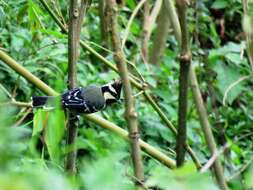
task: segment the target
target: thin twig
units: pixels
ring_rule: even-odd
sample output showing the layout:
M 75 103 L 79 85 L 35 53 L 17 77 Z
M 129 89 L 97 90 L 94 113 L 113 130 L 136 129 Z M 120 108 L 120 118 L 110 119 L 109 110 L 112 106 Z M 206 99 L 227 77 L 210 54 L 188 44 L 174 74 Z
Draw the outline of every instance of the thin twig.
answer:
M 211 157 L 201 169 L 200 172 L 203 173 L 207 171 L 214 163 L 218 158 L 229 146 L 229 144 L 227 143 L 219 150 L 215 150 L 215 151 L 212 155 Z
M 29 108 L 24 108 L 26 109 L 22 112 L 25 112 L 21 118 L 12 126 L 15 127 L 16 127 L 20 125 L 25 119 L 28 115 L 29 114 L 32 112 L 32 108 L 31 107 Z
M 12 99 L 12 96 L 6 88 L 1 84 L 0 83 L 0 88 L 5 92 L 8 97 Z
M 26 102 L 17 101 L 13 99 L 14 100 L 3 103 L 0 102 L 0 106 L 6 106 L 11 105 L 21 107 L 32 107 L 31 101 L 30 103 Z
M 201 173 L 205 172 L 209 169 L 222 153 L 224 153 L 226 149 L 230 148 L 233 144 L 235 144 L 242 139 L 246 138 L 247 137 L 252 135 L 253 133 L 253 132 L 252 132 L 245 134 L 241 136 L 237 139 L 233 140 L 232 143 L 227 143 L 223 146 L 222 147 L 220 150 L 216 150 L 214 153 L 211 157 L 201 169 L 200 171 Z
M 61 7 L 60 9 L 59 1 L 57 0 L 51 0 L 55 10 L 57 14 L 60 18 L 64 25 L 67 26 L 66 22 L 62 14 Z
M 139 180 L 139 179 L 134 176 L 129 174 L 126 172 L 125 171 L 125 176 L 128 177 L 136 183 L 137 183 L 141 184 L 144 190 L 149 190 L 149 188 L 145 186 L 145 183 L 144 182 Z
M 128 74 L 137 81 L 142 81 L 140 82 L 146 83 L 146 81 L 143 76 L 137 68 L 134 63 L 130 61 L 125 58 L 126 63 L 128 63 L 136 72 L 140 78 L 140 79 L 130 73 Z M 102 46 L 96 43 L 91 41 L 85 40 L 86 42 L 91 44 L 111 54 L 115 55 L 115 53 L 109 49 Z
M 239 168 L 238 171 L 234 172 L 234 174 L 227 179 L 227 181 L 231 181 L 232 180 L 238 176 L 242 173 L 250 166 L 253 161 L 253 157 L 252 155 L 251 159 L 246 162 L 246 164 Z
M 236 81 L 229 85 L 227 89 L 225 91 L 224 96 L 222 102 L 225 107 L 226 104 L 226 100 L 229 92 L 237 85 L 241 82 L 245 80 L 250 78 L 252 76 L 250 75 L 246 76 L 244 76 L 240 78 Z
M 124 34 L 123 38 L 122 39 L 122 43 L 121 48 L 123 51 L 125 44 L 125 43 L 127 39 L 131 25 L 138 12 L 143 5 L 146 1 L 147 0 L 141 0 L 135 8 L 131 15 L 126 28 Z

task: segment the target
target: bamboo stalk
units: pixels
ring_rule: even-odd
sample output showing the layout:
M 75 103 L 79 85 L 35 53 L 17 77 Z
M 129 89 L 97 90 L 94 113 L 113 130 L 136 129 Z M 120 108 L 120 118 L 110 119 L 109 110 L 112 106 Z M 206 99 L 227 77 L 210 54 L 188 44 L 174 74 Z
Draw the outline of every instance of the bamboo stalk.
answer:
M 181 0 L 177 0 L 176 2 L 178 10 L 179 20 L 182 33 L 181 34 L 183 43 L 181 43 L 180 62 L 179 86 L 178 111 L 178 131 L 176 145 L 177 161 L 177 165 L 178 167 L 183 165 L 184 163 L 185 158 L 187 133 L 187 107 L 188 97 L 187 99 L 188 91 L 188 80 L 189 70 L 191 63 L 191 55 L 189 46 L 188 35 L 186 16 L 187 16 L 187 8 L 186 1 Z
M 69 25 L 68 40 L 68 89 L 70 90 L 76 87 L 76 64 L 78 56 L 78 50 L 77 31 L 78 27 L 77 29 L 79 15 L 78 8 L 78 4 L 77 0 L 72 0 L 70 1 L 69 10 L 69 22 L 68 27 Z M 78 124 L 74 121 L 77 121 L 77 116 L 69 112 L 67 114 L 68 118 L 67 127 L 67 136 L 66 145 L 68 146 L 72 146 L 73 148 L 66 156 L 65 167 L 66 171 L 72 175 L 75 175 L 76 171 L 76 155 L 77 155 L 75 142 L 77 137 L 78 128 Z
M 31 109 L 32 105 L 32 104 L 28 102 L 22 102 L 14 100 L 13 100 L 11 101 L 10 101 L 2 103 L 0 101 L 0 106 L 3 107 L 1 106 L 6 106 L 11 105 L 21 107 L 30 107 Z
M 252 28 L 252 22 L 253 18 L 252 14 L 249 10 L 249 7 L 252 6 L 252 0 L 251 2 L 248 0 L 243 0 L 242 3 L 243 3 L 244 19 L 244 29 L 246 36 L 247 51 L 248 57 L 249 62 L 251 67 L 251 71 L 253 72 L 253 36 L 252 29 L 248 29 L 248 28 Z M 245 23 L 245 21 L 247 18 L 247 16 L 250 21 L 250 25 L 247 24 L 249 23 Z
M 106 11 L 105 13 L 106 1 L 99 1 L 98 9 L 100 21 L 100 31 L 101 45 L 103 48 L 108 49 L 109 45 L 108 26 L 107 21 L 108 23 L 107 15 Z M 106 55 L 107 53 L 108 52 L 104 51 L 103 50 L 102 55 Z
M 189 74 L 191 86 L 193 94 L 194 101 L 199 115 L 201 127 L 205 137 L 208 146 L 212 153 L 216 153 L 216 146 L 209 121 L 208 120 L 207 112 L 204 105 L 202 97 L 200 91 L 198 83 L 194 69 L 191 66 L 190 69 Z M 172 23 L 173 20 L 174 24 L 171 26 L 173 26 L 174 32 L 178 42 L 185 41 L 181 40 L 181 29 L 179 23 L 177 15 L 176 17 L 176 12 L 171 1 L 167 0 L 165 1 L 171 5 L 166 7 L 172 16 L 169 17 Z M 223 170 L 221 165 L 219 159 L 216 159 L 214 166 L 214 170 L 216 179 L 221 189 L 226 190 L 228 189 L 222 170 Z M 178 3 L 186 3 L 179 0 L 180 2 Z
M 153 47 L 151 51 L 150 50 L 149 63 L 159 65 L 159 61 L 162 59 L 160 59 L 164 53 L 164 51 L 166 47 L 166 42 L 168 35 L 170 26 L 170 22 L 168 17 L 168 13 L 166 8 L 165 5 L 165 1 L 163 1 L 162 4 L 159 15 L 157 19 L 157 30 L 154 37 L 153 42 Z
M 208 146 L 212 154 L 215 154 L 217 151 L 216 145 L 213 134 L 212 133 L 210 124 L 208 120 L 208 116 L 206 110 L 204 106 L 203 100 L 200 92 L 196 76 L 194 72 L 194 70 L 191 66 L 190 71 L 190 79 L 193 96 L 199 116 L 203 132 L 204 132 L 205 138 Z M 223 169 L 221 164 L 218 158 L 214 161 L 213 167 L 215 172 L 215 176 L 217 181 L 219 185 L 222 190 L 228 190 L 228 186 L 227 186 L 225 178 L 223 174 Z
M 141 155 L 141 151 L 139 141 L 140 133 L 139 135 L 137 115 L 135 108 L 135 102 L 134 98 L 132 94 L 132 90 L 129 78 L 128 77 L 128 71 L 123 52 L 121 48 L 121 42 L 120 38 L 118 34 L 117 25 L 117 8 L 115 0 L 107 0 L 108 16 L 109 24 L 110 24 L 112 44 L 115 54 L 114 58 L 123 84 L 123 88 L 125 100 L 125 116 L 127 123 L 129 134 L 131 149 L 131 153 L 135 176 L 137 180 L 136 181 L 136 189 L 143 189 L 144 176 L 142 160 Z
M 80 33 L 81 31 L 84 12 L 88 4 L 86 0 L 82 0 L 79 4 L 78 0 L 71 0 L 70 2 L 69 15 L 69 21 L 68 44 L 68 86 L 69 90 L 70 90 L 76 87 L 76 63 L 78 59 L 79 49 Z M 66 157 L 65 169 L 72 175 L 76 174 L 76 144 L 75 142 L 77 137 L 78 129 L 78 125 L 77 121 L 78 121 L 77 115 L 69 112 L 68 115 L 67 139 L 67 145 L 70 146 L 74 147 L 73 150 L 68 153 Z

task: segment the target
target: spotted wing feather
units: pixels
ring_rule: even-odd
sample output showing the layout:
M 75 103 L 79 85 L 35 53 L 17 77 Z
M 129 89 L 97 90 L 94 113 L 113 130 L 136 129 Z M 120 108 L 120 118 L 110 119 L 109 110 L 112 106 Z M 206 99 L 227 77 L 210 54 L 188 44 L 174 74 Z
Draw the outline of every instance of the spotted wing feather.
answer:
M 91 110 L 89 108 L 85 102 L 85 101 L 82 95 L 82 88 L 73 88 L 75 89 L 65 92 L 62 96 L 62 104 L 63 108 L 65 108 L 76 111 L 76 112 L 85 113 L 90 113 Z
M 92 113 L 96 112 L 100 110 L 104 107 L 104 99 L 101 93 L 100 94 L 100 89 L 96 87 L 88 87 L 84 88 L 76 88 L 72 90 L 65 92 L 62 96 L 62 107 L 78 113 Z

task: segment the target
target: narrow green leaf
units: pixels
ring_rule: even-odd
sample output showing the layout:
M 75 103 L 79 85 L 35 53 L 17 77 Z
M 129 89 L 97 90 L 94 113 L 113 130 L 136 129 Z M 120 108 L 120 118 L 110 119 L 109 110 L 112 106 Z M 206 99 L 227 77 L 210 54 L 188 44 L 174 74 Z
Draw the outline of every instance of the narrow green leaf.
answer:
M 228 5 L 228 1 L 224 0 L 216 0 L 212 5 L 211 7 L 214 9 L 223 9 L 227 7 Z
M 48 126 L 47 124 L 45 139 L 48 150 L 51 160 L 55 161 L 57 163 L 59 162 L 61 151 L 60 143 L 64 134 L 65 126 L 65 118 L 64 113 L 63 111 L 59 109 L 52 110 L 54 111 L 49 112 L 48 121 Z
M 45 126 L 46 122 L 45 124 L 46 112 L 41 109 L 38 109 L 34 114 L 33 125 L 33 129 L 32 136 L 36 136 L 38 134 L 43 130 L 43 126 Z

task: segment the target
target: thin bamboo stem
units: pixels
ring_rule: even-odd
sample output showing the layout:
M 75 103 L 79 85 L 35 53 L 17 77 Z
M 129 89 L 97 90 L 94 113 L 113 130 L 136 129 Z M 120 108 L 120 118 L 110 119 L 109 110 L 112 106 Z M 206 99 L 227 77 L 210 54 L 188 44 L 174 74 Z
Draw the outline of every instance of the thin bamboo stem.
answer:
M 207 144 L 212 154 L 215 154 L 217 151 L 216 145 L 213 134 L 212 133 L 210 124 L 208 120 L 208 117 L 201 94 L 199 88 L 196 76 L 192 67 L 190 67 L 190 79 L 193 96 L 199 116 L 202 128 L 206 141 Z M 216 179 L 219 185 L 222 190 L 228 190 L 228 186 L 227 186 L 225 178 L 223 173 L 223 169 L 219 159 L 217 158 L 214 162 L 213 166 L 215 174 Z
M 114 58 L 123 84 L 123 88 L 125 100 L 125 116 L 127 123 L 129 134 L 131 149 L 131 153 L 135 176 L 137 180 L 136 183 L 136 189 L 143 189 L 144 175 L 143 166 L 139 141 L 140 136 L 138 127 L 138 123 L 137 114 L 135 108 L 135 101 L 132 92 L 131 84 L 128 76 L 128 72 L 127 65 L 125 61 L 124 54 L 121 48 L 121 41 L 118 32 L 117 28 L 118 23 L 117 18 L 117 8 L 115 0 L 107 0 L 108 16 L 108 20 L 109 20 L 112 43 L 113 48 L 115 53 Z M 138 181 L 143 182 L 138 184 Z
M 87 3 L 85 0 L 82 0 L 79 4 L 78 0 L 71 0 L 70 2 L 69 15 L 69 21 L 68 44 L 68 86 L 69 90 L 70 90 L 76 87 L 76 72 L 77 74 L 76 67 L 76 63 L 78 59 L 79 49 L 79 45 L 81 28 L 84 14 L 84 10 L 86 9 Z M 78 119 L 76 115 L 70 112 L 68 114 L 67 141 L 67 145 L 73 147 L 73 150 L 68 153 L 66 157 L 65 169 L 71 174 L 74 175 L 76 174 L 76 154 L 77 156 L 76 148 L 76 144 L 75 142 L 77 137 L 78 129 L 78 125 L 77 123 Z
M 178 167 L 183 165 L 184 163 L 185 158 L 187 133 L 187 110 L 188 96 L 187 98 L 188 92 L 188 78 L 189 70 L 191 63 L 191 58 L 190 47 L 188 37 L 187 20 L 186 22 L 187 12 L 187 8 L 186 1 L 181 0 L 177 0 L 176 3 L 178 10 L 179 21 L 181 29 L 181 35 L 182 41 L 185 43 L 181 43 L 180 62 L 179 83 L 178 114 L 178 131 L 176 145 L 177 161 L 177 165 Z

